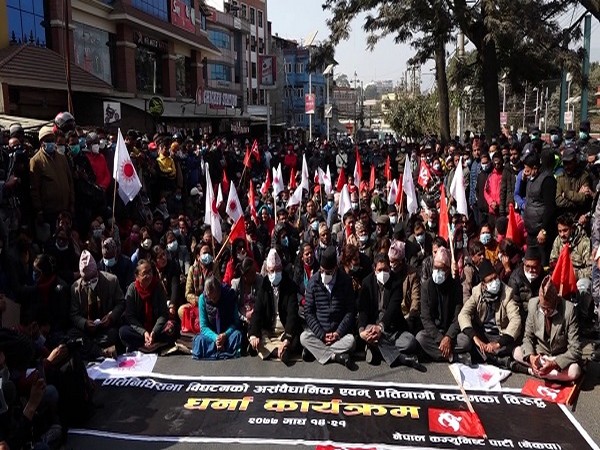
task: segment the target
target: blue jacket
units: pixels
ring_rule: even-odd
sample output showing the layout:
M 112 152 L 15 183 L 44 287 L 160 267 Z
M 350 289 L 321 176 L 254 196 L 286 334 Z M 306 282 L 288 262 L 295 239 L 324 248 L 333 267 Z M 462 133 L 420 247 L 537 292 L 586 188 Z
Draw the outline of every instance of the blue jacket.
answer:
M 225 285 L 221 286 L 221 296 L 217 305 L 207 302 L 204 293 L 200 295 L 198 304 L 199 314 L 200 333 L 210 339 L 216 341 L 219 334 L 224 333 L 228 337 L 239 328 L 239 316 L 237 310 L 237 294 L 232 289 Z
M 320 272 L 315 273 L 311 278 L 305 292 L 305 319 L 309 328 L 319 339 L 323 340 L 326 333 L 337 332 L 341 338 L 350 332 L 355 322 L 355 298 L 351 278 L 339 268 L 336 272 L 334 285 L 330 294 L 321 280 Z
M 481 165 L 479 161 L 473 161 L 470 168 L 469 193 L 469 206 L 475 206 L 477 201 L 477 182 L 479 174 L 481 170 Z
M 524 211 L 526 202 L 525 192 L 524 188 L 523 171 L 522 169 L 518 174 L 516 178 L 515 189 L 514 197 L 517 208 L 516 209 L 520 211 Z

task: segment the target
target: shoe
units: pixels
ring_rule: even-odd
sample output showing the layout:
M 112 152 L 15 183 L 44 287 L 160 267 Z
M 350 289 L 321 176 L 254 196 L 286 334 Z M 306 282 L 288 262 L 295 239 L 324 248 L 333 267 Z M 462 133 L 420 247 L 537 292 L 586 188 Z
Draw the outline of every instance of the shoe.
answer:
M 109 358 L 116 359 L 117 357 L 117 353 L 116 348 L 114 345 L 107 348 L 103 349 L 102 348 L 102 353 L 105 358 Z
M 407 366 L 417 370 L 418 371 L 423 373 L 427 372 L 427 368 L 419 362 L 419 360 L 417 356 L 413 355 L 409 356 L 405 356 L 404 359 L 404 364 Z
M 458 363 L 460 363 L 470 367 L 472 366 L 472 359 L 470 353 L 461 353 L 457 354 L 454 354 L 454 358 L 453 362 Z
M 510 370 L 510 365 L 513 359 L 509 356 L 502 357 L 498 357 L 494 355 L 489 355 L 488 358 L 488 363 L 500 368 Z
M 530 370 L 526 365 L 522 364 L 517 361 L 513 361 L 509 363 L 509 367 L 512 372 L 519 373 L 527 375 L 530 375 Z
M 380 353 L 376 350 L 372 350 L 369 346 L 368 348 L 367 346 L 365 359 L 368 365 L 379 365 L 381 361 Z
M 308 350 L 304 348 L 302 351 L 302 360 L 305 362 L 311 362 L 315 361 L 315 357 Z
M 354 371 L 358 369 L 357 365 L 354 362 L 350 355 L 346 353 L 342 353 L 344 354 L 338 354 L 334 355 L 333 360 L 335 362 L 339 364 L 343 365 L 348 369 L 352 371 Z
M 280 361 L 285 365 L 288 366 L 290 359 L 290 351 L 286 348 L 282 353 L 280 357 Z

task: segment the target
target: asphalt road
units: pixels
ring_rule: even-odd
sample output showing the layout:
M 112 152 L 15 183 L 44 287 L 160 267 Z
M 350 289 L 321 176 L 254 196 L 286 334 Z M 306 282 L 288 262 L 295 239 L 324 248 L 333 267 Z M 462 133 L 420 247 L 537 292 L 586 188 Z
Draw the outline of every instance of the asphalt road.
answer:
M 446 364 L 438 363 L 425 364 L 428 370 L 425 374 L 406 367 L 390 369 L 387 365 L 369 366 L 363 361 L 358 361 L 359 370 L 352 372 L 336 364 L 322 366 L 317 363 L 307 363 L 299 361 L 288 367 L 276 361 L 262 361 L 258 358 L 245 357 L 236 360 L 212 362 L 206 361 L 202 362 L 194 361 L 188 356 L 176 355 L 158 359 L 154 372 L 173 375 L 214 376 L 244 376 L 281 377 L 350 380 L 389 381 L 407 383 L 454 385 L 454 380 Z M 135 450 L 142 449 L 161 450 L 165 449 L 182 450 L 202 448 L 207 449 L 263 449 L 276 447 L 263 445 L 200 444 L 142 443 L 110 441 L 96 437 L 70 436 L 65 449 L 82 449 L 91 450 L 120 449 Z M 576 418 L 595 442 L 600 443 L 600 416 L 598 409 L 600 398 L 600 364 L 590 362 L 587 366 L 586 378 L 573 413 Z M 503 387 L 521 388 L 526 380 L 525 375 L 513 374 L 503 383 Z

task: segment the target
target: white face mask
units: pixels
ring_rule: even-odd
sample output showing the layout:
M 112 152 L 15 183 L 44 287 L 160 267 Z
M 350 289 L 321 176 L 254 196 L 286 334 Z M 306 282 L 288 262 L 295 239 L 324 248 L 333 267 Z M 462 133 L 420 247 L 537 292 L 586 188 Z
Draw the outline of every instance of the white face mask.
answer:
M 269 273 L 268 276 L 270 283 L 271 281 L 272 286 L 276 286 L 280 284 L 282 277 L 282 272 L 277 271 L 279 272 Z
M 493 295 L 495 295 L 499 293 L 501 287 L 501 283 L 499 279 L 496 279 L 491 282 L 487 283 L 486 288 L 489 293 Z
M 390 222 L 391 225 L 395 225 L 397 222 L 397 216 L 389 216 Z
M 443 284 L 446 279 L 446 272 L 440 269 L 434 269 L 432 275 L 432 276 L 434 283 L 439 285 Z
M 379 283 L 383 285 L 385 285 L 389 279 L 390 277 L 390 273 L 385 271 L 381 271 L 381 272 L 376 273 L 376 278 Z
M 98 279 L 97 277 L 93 279 L 88 281 L 89 282 L 84 282 L 91 290 L 95 290 L 96 287 L 98 283 Z
M 533 273 L 528 271 L 524 271 L 524 274 L 527 279 L 530 283 L 537 279 L 538 275 L 537 273 Z
M 321 277 L 323 284 L 327 285 L 330 284 L 333 278 L 333 275 L 331 274 L 321 273 Z
M 92 143 L 91 148 L 92 153 L 97 154 L 99 153 L 100 146 L 98 145 L 100 144 L 93 144 Z
M 363 236 L 359 236 L 359 241 L 362 245 L 363 244 L 367 242 L 369 237 L 366 235 L 361 235 Z
M 65 145 L 57 145 L 56 148 L 57 153 L 64 155 L 65 153 Z

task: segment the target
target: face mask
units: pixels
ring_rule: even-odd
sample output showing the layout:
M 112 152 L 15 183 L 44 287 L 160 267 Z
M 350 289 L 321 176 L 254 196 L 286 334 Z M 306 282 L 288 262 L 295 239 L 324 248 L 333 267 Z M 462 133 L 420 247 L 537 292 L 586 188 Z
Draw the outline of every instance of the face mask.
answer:
M 81 145 L 78 144 L 70 146 L 70 150 L 73 155 L 75 155 L 79 154 L 80 150 L 80 146 Z
M 384 285 L 386 284 L 390 277 L 390 273 L 385 271 L 384 271 L 376 273 L 376 277 L 377 281 L 381 284 Z
M 465 162 L 465 167 L 470 167 L 472 163 L 472 159 L 470 158 L 468 158 Z
M 282 272 L 278 271 L 278 272 L 268 274 L 269 281 L 271 282 L 272 286 L 278 286 L 280 283 L 282 279 Z
M 538 276 L 537 273 L 533 273 L 528 271 L 524 271 L 525 276 L 530 283 L 534 281 Z
M 432 275 L 433 280 L 435 284 L 439 285 L 443 284 L 446 279 L 446 272 L 442 270 L 438 269 L 434 269 Z
M 417 243 L 422 244 L 425 242 L 425 234 L 419 234 L 421 235 L 416 235 L 415 238 Z
M 94 278 L 86 282 L 83 283 L 92 290 L 96 290 L 95 289 L 98 283 L 98 278 Z
M 376 212 L 377 210 L 377 208 L 375 204 L 371 204 L 370 207 L 373 212 Z
M 330 284 L 333 278 L 333 275 L 329 274 L 321 273 L 321 277 L 322 283 L 326 285 Z
M 440 171 L 441 169 L 441 165 L 439 164 L 435 164 L 434 163 L 433 168 L 436 171 Z
M 206 253 L 201 255 L 200 260 L 201 264 L 202 264 L 206 266 L 210 265 L 213 261 L 213 257 L 210 253 Z
M 116 265 L 116 258 L 114 257 L 112 258 L 103 258 L 104 265 L 107 267 L 112 267 Z
M 567 144 L 567 145 L 573 142 L 573 139 L 565 139 L 565 144 Z
M 286 236 L 281 239 L 281 245 L 285 247 L 288 247 L 289 243 L 288 237 Z
M 178 249 L 178 243 L 177 241 L 173 241 L 173 242 L 167 244 L 167 250 L 171 252 L 176 252 Z
M 481 169 L 485 172 L 489 171 L 491 167 L 492 166 L 488 163 L 489 164 L 483 164 L 481 165 Z
M 334 201 L 331 201 L 331 200 L 327 202 L 328 207 L 330 207 L 330 208 L 334 206 Z
M 56 147 L 55 143 L 51 142 L 47 142 L 45 143 L 44 144 L 44 150 L 46 153 L 50 155 L 54 154 Z
M 558 144 L 560 140 L 559 135 L 557 135 L 553 134 L 555 135 L 551 135 L 551 141 L 556 144 Z
M 176 194 L 175 197 L 177 201 L 181 201 L 182 197 L 182 195 L 180 194 Z
M 313 222 L 312 224 L 311 222 L 311 227 L 313 231 L 317 231 L 318 229 L 319 223 L 317 222 Z
M 92 153 L 97 154 L 98 154 L 100 149 L 99 144 L 93 144 L 92 143 L 91 148 Z
M 145 239 L 142 243 L 141 245 L 143 249 L 148 250 L 151 248 L 152 244 L 152 243 L 151 239 Z
M 365 244 L 368 240 L 369 237 L 366 235 L 361 235 L 363 236 L 359 236 L 359 241 L 361 244 Z
M 493 295 L 497 295 L 500 290 L 501 285 L 501 281 L 498 279 L 496 279 L 491 282 L 486 284 L 486 288 L 489 293 Z
M 101 149 L 105 149 L 106 147 L 106 140 L 102 139 L 99 142 L 99 148 Z
M 64 155 L 65 153 L 65 146 L 63 145 L 58 145 L 56 148 L 57 153 Z
M 395 225 L 397 222 L 397 216 L 389 216 L 390 222 L 391 225 Z
M 57 241 L 55 245 L 57 249 L 57 250 L 62 251 L 64 251 L 68 249 L 68 244 L 63 246 L 61 246 Z
M 82 138 L 79 138 L 79 144 L 80 148 L 86 148 L 86 139 L 84 137 L 80 137 Z
M 357 210 L 359 207 L 359 203 L 357 202 L 351 202 L 351 205 L 353 209 Z
M 589 135 L 585 132 L 581 131 L 579 133 L 579 138 L 582 140 L 586 139 L 588 136 Z
M 96 239 L 98 239 L 102 237 L 103 230 L 101 229 L 94 229 L 93 232 L 93 237 Z
M 484 245 L 488 245 L 491 241 L 491 234 L 489 233 L 484 233 L 480 234 L 480 242 Z

